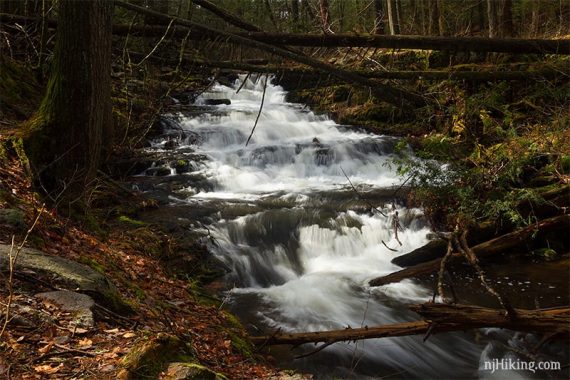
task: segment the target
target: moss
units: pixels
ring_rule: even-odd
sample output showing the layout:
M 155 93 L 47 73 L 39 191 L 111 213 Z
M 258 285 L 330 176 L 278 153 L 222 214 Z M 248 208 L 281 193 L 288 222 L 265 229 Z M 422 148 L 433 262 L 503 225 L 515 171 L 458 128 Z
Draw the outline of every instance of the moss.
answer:
M 117 377 L 124 380 L 137 379 L 156 379 L 161 371 L 163 371 L 169 363 L 182 361 L 187 362 L 194 360 L 190 347 L 178 338 L 172 335 L 160 333 L 154 337 L 140 339 L 121 362 L 121 369 Z
M 254 358 L 254 350 L 253 346 L 246 336 L 244 331 L 245 331 L 243 326 L 236 316 L 224 310 L 224 315 L 229 325 L 228 331 L 227 331 L 230 337 L 232 346 L 242 355 L 247 358 Z
M 101 264 L 95 260 L 87 257 L 81 257 L 78 261 L 83 264 L 87 265 L 98 272 L 102 274 L 106 274 L 106 267 Z
M 147 225 L 147 224 L 141 221 L 136 220 L 124 215 L 120 215 L 122 216 L 119 216 L 118 221 L 125 224 L 136 227 L 142 227 Z

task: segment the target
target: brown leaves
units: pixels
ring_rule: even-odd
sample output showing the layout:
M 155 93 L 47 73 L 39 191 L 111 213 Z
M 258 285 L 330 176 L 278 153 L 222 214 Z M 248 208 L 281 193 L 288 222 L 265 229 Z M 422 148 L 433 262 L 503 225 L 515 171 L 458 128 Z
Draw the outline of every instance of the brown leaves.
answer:
M 52 366 L 51 364 L 39 365 L 34 367 L 34 370 L 38 373 L 46 375 L 50 375 L 54 374 L 58 372 L 64 368 L 64 364 L 60 362 L 60 364 L 56 366 Z

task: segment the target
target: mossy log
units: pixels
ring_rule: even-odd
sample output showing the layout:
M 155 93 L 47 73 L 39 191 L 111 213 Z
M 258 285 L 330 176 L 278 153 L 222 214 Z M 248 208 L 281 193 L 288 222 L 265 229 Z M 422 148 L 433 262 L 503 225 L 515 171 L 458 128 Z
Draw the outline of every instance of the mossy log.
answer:
M 550 230 L 562 230 L 566 229 L 566 233 L 570 227 L 570 215 L 562 215 L 546 219 L 525 228 L 512 232 L 482 243 L 472 247 L 473 252 L 480 258 L 488 257 L 506 252 L 511 252 L 516 249 L 520 249 L 526 251 L 526 246 L 533 235 L 537 232 L 546 232 Z M 440 269 L 441 259 L 436 259 L 418 265 L 412 266 L 385 276 L 379 277 L 374 279 L 369 282 L 369 286 L 379 286 L 430 273 L 435 272 Z M 463 257 L 460 253 L 454 253 L 449 261 L 454 261 Z
M 423 316 L 426 320 L 400 323 L 377 327 L 351 328 L 317 332 L 289 333 L 280 333 L 269 336 L 251 337 L 252 342 L 258 346 L 283 344 L 288 345 L 296 345 L 322 342 L 326 344 L 331 344 L 336 342 L 404 336 L 443 332 L 460 331 L 477 328 L 490 327 L 508 328 L 512 330 L 539 333 L 557 333 L 559 338 L 568 340 L 570 336 L 570 307 L 547 309 L 532 310 L 514 309 L 515 315 L 514 319 L 506 315 L 505 310 L 485 308 L 471 305 L 454 305 L 428 303 L 410 306 L 412 310 Z

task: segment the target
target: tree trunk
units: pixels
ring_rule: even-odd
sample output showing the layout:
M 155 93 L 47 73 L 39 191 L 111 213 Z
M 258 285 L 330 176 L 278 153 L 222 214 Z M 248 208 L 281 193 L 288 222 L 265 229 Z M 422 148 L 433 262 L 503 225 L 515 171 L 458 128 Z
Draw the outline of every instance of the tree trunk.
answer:
M 439 35 L 439 12 L 437 4 L 437 0 L 428 0 L 429 22 L 429 35 L 433 36 L 435 35 Z
M 330 20 L 329 5 L 328 0 L 319 0 L 319 5 L 321 21 L 322 28 L 324 33 L 327 34 L 333 33 L 330 27 Z
M 113 3 L 105 0 L 95 0 L 84 2 L 69 0 L 60 0 L 57 39 L 50 77 L 46 93 L 37 113 L 29 123 L 31 132 L 26 140 L 26 147 L 36 171 L 36 177 L 47 192 L 69 190 L 73 193 L 83 190 L 83 186 L 94 178 L 111 140 L 112 122 L 111 91 L 111 19 Z
M 387 0 L 387 10 L 388 20 L 390 35 L 394 35 L 396 34 L 395 21 L 395 7 L 394 0 Z
M 380 35 L 385 34 L 384 19 L 384 14 L 383 1 L 385 0 L 374 0 L 374 34 L 376 34 Z
M 395 23 L 394 27 L 396 36 L 401 34 L 401 4 L 400 0 L 395 0 L 395 4 L 394 2 L 395 8 Z
M 533 37 L 538 36 L 540 29 L 540 6 L 541 0 L 535 0 L 532 2 L 532 6 L 531 27 L 530 36 Z
M 496 0 L 487 0 L 487 4 L 488 26 L 488 37 L 493 38 L 498 37 L 498 29 L 497 16 L 498 18 L 497 5 Z
M 439 35 L 441 36 L 445 36 L 446 34 L 445 19 L 444 0 L 437 0 L 438 18 L 438 23 Z
M 290 22 L 291 27 L 291 31 L 295 32 L 299 30 L 300 17 L 299 8 L 299 0 L 291 0 L 291 17 L 292 15 Z
M 501 24 L 501 37 L 505 38 L 505 37 L 509 38 L 513 37 L 514 30 L 513 21 L 513 16 L 512 9 L 513 5 L 512 0 L 502 0 Z

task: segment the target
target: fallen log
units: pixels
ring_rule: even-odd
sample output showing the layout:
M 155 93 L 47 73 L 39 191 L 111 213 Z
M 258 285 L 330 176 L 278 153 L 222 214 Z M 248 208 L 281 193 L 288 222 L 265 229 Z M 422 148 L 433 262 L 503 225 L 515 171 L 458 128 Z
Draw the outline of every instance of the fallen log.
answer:
M 512 330 L 539 333 L 559 333 L 567 339 L 570 337 L 570 306 L 559 307 L 547 309 L 528 310 L 522 309 L 514 309 L 514 318 L 509 317 L 506 313 L 504 309 L 495 309 L 487 308 L 471 305 L 456 305 L 429 303 L 410 306 L 410 309 L 419 314 L 427 320 L 434 323 L 445 325 L 451 323 L 459 324 L 466 329 L 470 328 L 493 327 L 506 328 Z
M 478 258 L 486 257 L 514 250 L 518 248 L 523 248 L 534 233 L 552 230 L 561 230 L 570 228 L 570 215 L 565 214 L 543 220 L 525 228 L 498 237 L 472 247 L 472 249 Z M 403 269 L 385 276 L 379 277 L 374 279 L 369 282 L 369 286 L 379 286 L 430 273 L 435 272 L 440 268 L 441 263 L 441 259 L 435 259 L 430 261 Z M 449 261 L 455 261 L 463 256 L 455 252 L 451 257 Z
M 472 37 L 448 37 L 375 35 L 331 34 L 322 35 L 310 34 L 296 34 L 268 33 L 257 31 L 232 33 L 238 36 L 269 44 L 283 46 L 318 47 L 360 47 L 394 49 L 461 51 L 484 52 L 498 52 L 514 54 L 547 54 L 570 55 L 570 39 L 559 39 L 555 40 L 543 39 L 507 39 Z M 129 33 L 150 36 L 161 36 L 165 34 L 166 26 L 157 25 L 145 26 L 113 25 L 113 34 L 124 35 Z M 21 23 L 38 22 L 38 18 L 2 13 L 0 17 L 0 22 L 17 22 Z M 197 27 L 193 27 L 188 39 L 212 39 L 220 36 L 216 33 Z M 187 30 L 180 28 L 170 28 L 169 35 L 183 37 L 187 35 Z M 53 19 L 46 19 L 48 27 L 56 27 L 57 21 Z M 245 24 L 243 28 L 247 30 Z
M 389 86 L 381 83 L 335 67 L 326 63 L 317 60 L 270 44 L 254 40 L 240 35 L 211 28 L 207 26 L 186 20 L 170 16 L 122 1 L 116 0 L 115 5 L 135 12 L 170 21 L 174 24 L 192 28 L 210 34 L 228 42 L 239 44 L 262 50 L 272 54 L 298 62 L 330 74 L 346 82 L 368 87 L 381 100 L 400 107 L 412 105 L 419 107 L 429 104 L 429 100 L 418 94 L 413 93 L 393 86 Z
M 428 304 L 414 305 L 410 308 L 427 319 L 425 320 L 406 322 L 376 327 L 353 328 L 316 332 L 290 333 L 278 333 L 273 335 L 250 337 L 251 342 L 258 346 L 273 345 L 296 345 L 321 342 L 327 344 L 331 344 L 336 342 L 406 336 L 430 333 L 452 332 L 485 327 L 492 327 L 507 328 L 512 330 L 539 333 L 558 333 L 558 338 L 568 339 L 570 335 L 570 307 L 547 309 L 531 310 L 515 309 L 516 318 L 512 320 L 507 317 L 503 309 L 491 309 L 468 305 Z

